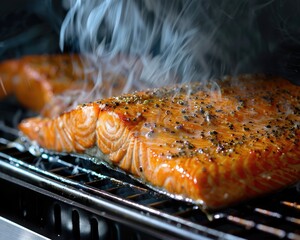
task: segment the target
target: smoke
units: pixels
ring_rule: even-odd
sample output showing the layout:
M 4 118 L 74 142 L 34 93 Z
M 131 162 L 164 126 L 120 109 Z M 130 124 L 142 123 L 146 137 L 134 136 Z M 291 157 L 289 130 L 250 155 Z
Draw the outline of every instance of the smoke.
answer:
M 177 0 L 171 1 L 149 0 L 126 0 L 122 1 L 114 0 L 71 0 L 69 4 L 70 8 L 61 28 L 60 45 L 63 50 L 65 43 L 76 45 L 81 53 L 90 56 L 95 66 L 99 66 L 101 73 L 95 81 L 98 84 L 102 82 L 103 72 L 109 72 L 113 70 L 116 74 L 120 73 L 125 74 L 128 80 L 125 91 L 129 91 L 134 83 L 137 89 L 146 86 L 161 86 L 176 82 L 204 81 L 213 78 L 217 78 L 226 74 L 234 75 L 242 73 L 265 72 L 276 72 L 274 56 L 282 42 L 283 32 L 277 19 L 287 16 L 292 7 L 281 7 L 286 4 L 281 1 L 259 0 L 250 1 L 244 0 L 217 0 L 211 1 L 197 0 Z M 106 64 L 100 66 L 100 62 Z
M 207 56 L 211 55 L 218 56 L 219 52 L 214 42 L 214 36 L 218 27 L 213 24 L 214 32 L 205 32 L 205 26 L 201 27 L 199 20 L 199 15 L 203 15 L 203 19 L 209 18 L 205 10 L 207 7 L 205 2 L 179 0 L 175 1 L 154 1 L 150 0 L 138 1 L 130 0 L 126 1 L 106 0 L 99 0 L 83 1 L 71 1 L 71 7 L 62 26 L 60 44 L 62 48 L 65 42 L 76 41 L 81 53 L 91 55 L 96 63 L 104 59 L 108 60 L 125 57 L 127 66 L 118 65 L 121 70 L 128 69 L 129 77 L 133 82 L 143 81 L 150 85 L 159 86 L 169 84 L 177 80 L 186 81 L 208 79 L 211 75 L 211 70 L 208 65 Z M 207 25 L 208 21 L 202 24 Z

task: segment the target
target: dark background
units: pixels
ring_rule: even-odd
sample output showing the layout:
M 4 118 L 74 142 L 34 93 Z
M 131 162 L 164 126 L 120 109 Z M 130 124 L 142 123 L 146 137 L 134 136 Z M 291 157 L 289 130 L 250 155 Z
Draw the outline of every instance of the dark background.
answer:
M 55 53 L 60 51 L 59 48 L 58 43 L 60 27 L 66 12 L 62 5 L 62 1 L 56 0 L 10 0 L 8 1 L 1 1 L 0 6 L 0 60 L 12 58 L 17 58 L 23 55 L 49 53 Z
M 211 19 L 223 24 L 220 33 L 216 34 L 215 43 L 226 52 L 226 58 L 221 56 L 216 59 L 214 55 L 208 57 L 208 62 L 216 72 L 216 76 L 224 74 L 233 74 L 258 72 L 269 73 L 285 77 L 296 83 L 300 83 L 300 7 L 300 0 L 276 0 L 272 1 L 268 0 L 251 1 L 239 0 L 246 6 L 243 11 L 238 11 L 233 15 L 229 16 L 221 13 L 228 12 L 233 12 L 232 9 L 235 9 L 236 1 L 229 1 L 216 0 L 208 2 L 207 13 Z M 17 58 L 23 55 L 61 52 L 59 45 L 59 36 L 61 24 L 67 11 L 67 7 L 63 6 L 68 1 L 54 0 L 11 0 L 0 3 L 0 61 L 12 58 Z M 76 43 L 76 38 L 73 42 L 69 42 L 63 49 L 67 52 L 77 52 Z M 241 71 L 237 73 L 231 69 L 236 69 L 236 65 L 240 63 L 244 56 L 250 56 L 248 61 L 241 67 Z M 253 13 L 255 16 L 251 27 L 243 27 L 250 25 L 244 22 Z M 204 27 L 209 32 L 209 23 L 205 22 Z M 201 22 L 201 16 L 199 16 L 199 22 Z

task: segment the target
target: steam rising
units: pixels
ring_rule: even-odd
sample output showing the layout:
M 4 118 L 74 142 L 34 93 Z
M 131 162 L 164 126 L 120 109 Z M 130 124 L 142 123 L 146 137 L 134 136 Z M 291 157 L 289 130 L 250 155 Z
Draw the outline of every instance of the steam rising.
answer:
M 208 54 L 213 54 L 217 57 L 217 51 L 212 40 L 214 33 L 203 33 L 199 25 L 199 16 L 205 7 L 204 3 L 199 4 L 198 1 L 159 1 L 155 0 L 135 1 L 98 0 L 84 1 L 78 0 L 71 3 L 71 8 L 62 26 L 60 44 L 63 49 L 64 42 L 77 40 L 79 48 L 81 52 L 92 56 L 96 63 L 104 59 L 107 61 L 125 57 L 127 66 L 124 66 L 124 61 L 119 64 L 119 71 L 128 70 L 131 81 L 143 81 L 150 85 L 159 86 L 168 84 L 175 81 L 175 77 L 184 81 L 199 80 L 199 78 L 206 79 L 211 75 L 206 58 Z
M 252 1 L 240 0 L 219 0 L 209 1 L 175 0 L 171 1 L 149 0 L 127 0 L 122 1 L 114 0 L 71 0 L 70 9 L 61 27 L 60 45 L 63 50 L 65 43 L 76 43 L 81 53 L 89 56 L 100 71 L 96 83 L 100 86 L 103 76 L 103 72 L 112 72 L 125 74 L 128 81 L 124 90 L 140 89 L 145 86 L 156 87 L 176 82 L 202 81 L 228 74 L 234 75 L 242 73 L 265 72 L 276 49 L 281 44 L 278 30 L 280 22 L 275 19 L 283 19 L 290 10 L 292 5 L 268 0 L 256 0 Z M 106 63 L 100 66 L 99 62 Z

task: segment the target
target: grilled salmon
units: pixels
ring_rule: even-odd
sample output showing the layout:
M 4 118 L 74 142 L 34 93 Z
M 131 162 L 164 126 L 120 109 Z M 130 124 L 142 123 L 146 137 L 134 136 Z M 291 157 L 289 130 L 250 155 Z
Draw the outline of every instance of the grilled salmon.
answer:
M 62 55 L 48 55 L 26 56 L 17 60 L 9 60 L 5 61 L 0 64 L 0 74 L 2 86 L 2 90 L 0 93 L 2 97 L 6 94 L 15 94 L 18 100 L 26 107 L 39 112 L 51 99 L 54 95 L 62 92 L 67 89 L 78 88 L 82 88 L 82 83 L 80 83 L 85 77 L 81 60 L 79 55 Z
M 1 63 L 0 64 L 0 100 L 8 95 L 11 95 L 13 92 L 13 86 L 16 79 L 15 77 L 17 76 L 14 74 L 18 72 L 19 65 L 19 61 L 15 60 L 7 60 Z
M 280 78 L 255 75 L 253 76 L 242 76 L 236 81 L 232 78 L 226 78 L 218 82 L 218 89 L 212 84 L 193 83 L 137 92 L 79 105 L 76 109 L 66 112 L 55 118 L 44 118 L 38 117 L 27 119 L 20 123 L 19 128 L 30 140 L 47 149 L 62 152 L 85 154 L 107 162 L 127 172 L 157 189 L 162 190 L 181 198 L 190 200 L 204 208 L 216 209 L 271 192 L 300 181 L 300 88 Z
M 76 54 L 55 54 L 53 55 L 40 55 L 26 56 L 16 60 L 6 60 L 0 64 L 0 99 L 11 94 L 15 94 L 19 102 L 26 107 L 36 112 L 40 113 L 44 116 L 51 117 L 58 115 L 68 108 L 78 95 L 79 90 L 82 95 L 84 91 L 87 97 L 92 90 L 97 94 L 104 97 L 121 94 L 126 83 L 124 76 L 104 73 L 101 83 L 97 85 L 98 70 L 93 65 L 89 58 Z M 99 65 L 105 65 L 100 63 Z

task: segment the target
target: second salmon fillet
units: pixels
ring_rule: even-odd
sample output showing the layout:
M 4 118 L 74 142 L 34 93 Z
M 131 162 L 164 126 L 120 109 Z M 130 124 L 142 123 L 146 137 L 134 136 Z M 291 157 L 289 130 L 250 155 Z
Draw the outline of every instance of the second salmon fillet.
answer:
M 19 126 L 24 135 L 42 147 L 53 151 L 85 154 L 110 163 L 158 189 L 192 201 L 206 208 L 214 209 L 223 207 L 283 188 L 300 180 L 300 88 L 280 78 L 260 76 L 242 76 L 237 82 L 230 79 L 219 81 L 219 90 L 211 90 L 212 86 L 195 83 L 134 93 L 80 105 L 75 109 L 65 113 L 56 118 L 32 118 L 23 121 Z

